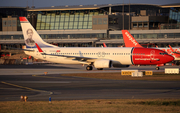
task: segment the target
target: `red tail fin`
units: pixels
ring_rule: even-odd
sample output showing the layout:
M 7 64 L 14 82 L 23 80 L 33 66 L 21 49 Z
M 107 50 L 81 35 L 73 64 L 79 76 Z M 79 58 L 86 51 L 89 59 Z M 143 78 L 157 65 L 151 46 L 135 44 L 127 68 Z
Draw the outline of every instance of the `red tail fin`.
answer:
M 142 47 L 134 38 L 127 30 L 122 30 L 123 37 L 125 45 L 125 47 Z

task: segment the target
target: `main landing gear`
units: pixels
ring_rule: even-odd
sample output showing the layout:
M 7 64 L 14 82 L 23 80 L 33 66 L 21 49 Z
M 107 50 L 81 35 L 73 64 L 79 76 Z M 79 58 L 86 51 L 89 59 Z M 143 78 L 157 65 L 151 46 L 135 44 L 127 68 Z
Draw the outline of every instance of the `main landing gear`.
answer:
M 89 64 L 86 68 L 87 71 L 88 69 L 88 71 L 93 69 L 94 68 L 90 65 Z
M 93 66 L 92 65 L 88 65 L 86 68 L 87 71 L 89 71 L 93 69 Z M 103 70 L 103 68 L 97 68 L 97 70 Z

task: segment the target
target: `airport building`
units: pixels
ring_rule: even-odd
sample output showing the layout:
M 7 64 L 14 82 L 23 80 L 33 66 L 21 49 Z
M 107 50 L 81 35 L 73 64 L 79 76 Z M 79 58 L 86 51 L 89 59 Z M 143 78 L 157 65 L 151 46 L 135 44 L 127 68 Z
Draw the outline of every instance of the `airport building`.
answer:
M 132 35 L 136 38 L 138 42 L 144 46 L 153 46 L 157 45 L 160 47 L 165 47 L 169 45 L 173 46 L 180 46 L 180 4 L 175 4 L 162 5 L 144 4 L 114 4 L 100 5 L 96 4 L 92 5 L 64 6 L 55 6 L 38 8 L 32 7 L 0 7 L 0 49 L 2 53 L 5 50 L 10 47 L 22 48 L 23 44 L 25 46 L 23 37 L 19 20 L 19 16 L 26 16 L 33 26 L 44 40 L 49 43 L 57 45 L 61 47 L 101 47 L 103 43 L 106 43 L 108 47 L 114 47 L 123 46 L 124 43 L 121 30 L 125 29 L 129 30 Z

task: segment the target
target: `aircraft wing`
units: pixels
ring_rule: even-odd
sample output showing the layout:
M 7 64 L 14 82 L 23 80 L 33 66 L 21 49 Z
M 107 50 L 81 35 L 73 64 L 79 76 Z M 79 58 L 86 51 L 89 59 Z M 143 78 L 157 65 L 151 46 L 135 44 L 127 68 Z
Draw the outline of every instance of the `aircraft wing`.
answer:
M 56 55 L 52 54 L 40 53 L 43 55 L 48 55 L 53 56 L 64 57 L 74 60 L 76 60 L 82 62 L 95 62 L 93 61 L 97 60 L 97 58 L 87 57 L 80 56 L 76 56 L 62 55 Z
M 84 64 L 88 64 L 95 61 L 96 60 L 98 59 L 96 58 L 87 57 L 79 56 L 74 56 L 66 55 L 62 55 L 50 54 L 44 53 L 37 43 L 35 43 L 37 47 L 39 52 L 43 55 L 48 55 L 53 56 L 64 57 L 74 60 L 76 60 Z
M 28 51 L 33 51 L 35 50 L 23 49 L 21 50 Z

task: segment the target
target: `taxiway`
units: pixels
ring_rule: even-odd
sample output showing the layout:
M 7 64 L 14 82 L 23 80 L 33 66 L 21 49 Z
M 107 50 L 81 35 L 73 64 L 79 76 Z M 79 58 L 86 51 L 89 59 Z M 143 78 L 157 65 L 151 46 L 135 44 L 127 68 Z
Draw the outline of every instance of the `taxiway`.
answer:
M 0 68 L 1 75 L 0 76 L 0 101 L 13 101 L 20 100 L 20 95 L 25 95 L 29 97 L 28 100 L 34 101 L 39 100 L 39 101 L 44 100 L 48 100 L 49 96 L 54 100 L 64 100 L 87 99 L 139 99 L 162 98 L 180 98 L 180 86 L 179 81 L 147 81 L 141 80 L 143 81 L 127 80 L 112 80 L 98 79 L 78 77 L 73 77 L 61 76 L 61 74 L 66 73 L 96 73 L 100 72 L 104 73 L 111 72 L 120 72 L 119 68 L 106 69 L 102 71 L 95 70 L 91 71 L 86 71 L 85 68 L 79 65 L 72 65 L 69 67 L 66 65 L 51 64 L 49 65 L 28 65 L 20 66 L 22 65 L 16 66 L 11 65 L 9 66 L 5 66 L 1 65 Z M 146 66 L 138 67 L 139 70 L 154 70 L 154 67 Z M 136 69 L 138 68 L 133 66 L 126 69 Z M 48 75 L 44 75 L 44 71 L 48 71 Z M 162 67 L 159 71 L 163 71 Z

